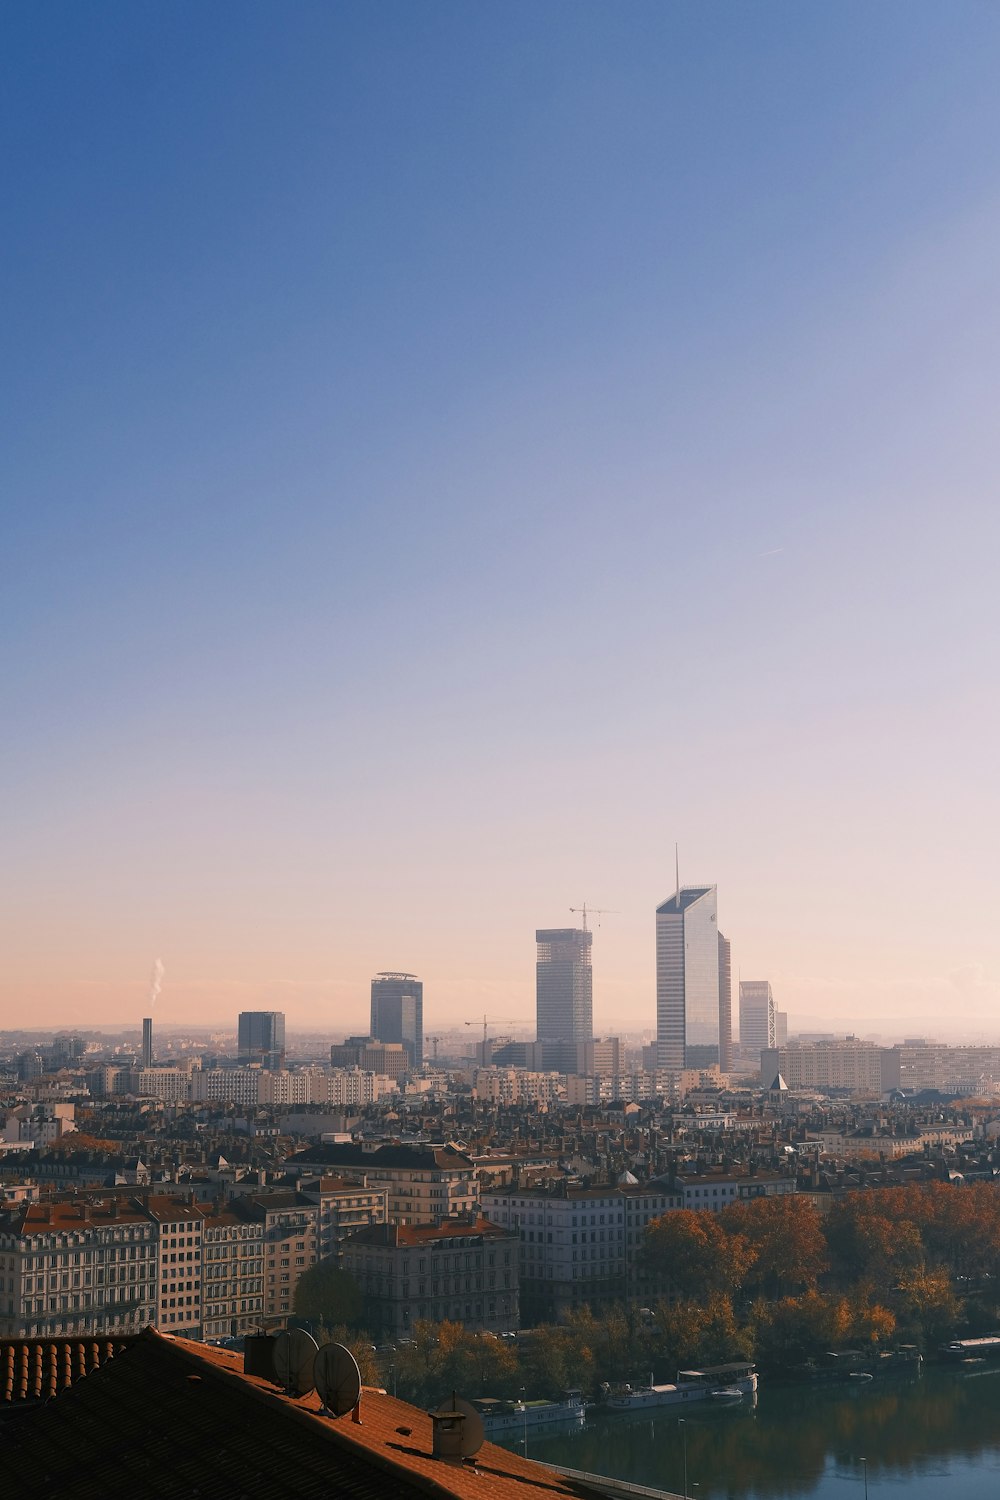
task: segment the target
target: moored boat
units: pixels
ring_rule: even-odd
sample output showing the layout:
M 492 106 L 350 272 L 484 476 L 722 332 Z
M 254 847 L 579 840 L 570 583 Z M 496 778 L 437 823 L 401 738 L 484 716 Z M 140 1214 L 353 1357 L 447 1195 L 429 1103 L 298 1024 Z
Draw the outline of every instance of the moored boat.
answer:
M 691 1384 L 701 1384 L 707 1386 L 710 1392 L 719 1389 L 734 1389 L 741 1395 L 755 1395 L 758 1387 L 758 1376 L 753 1362 L 739 1361 L 711 1366 L 705 1366 L 699 1369 L 683 1370 L 678 1372 L 678 1383 Z
M 944 1358 L 952 1360 L 963 1360 L 971 1358 L 1000 1358 L 1000 1333 L 995 1333 L 990 1335 L 970 1338 L 953 1340 L 946 1345 L 942 1346 L 940 1352 Z
M 634 1387 L 626 1385 L 613 1392 L 609 1387 L 598 1409 L 611 1412 L 640 1410 L 712 1399 L 722 1404 L 739 1401 L 746 1395 L 755 1396 L 758 1378 L 752 1363 L 732 1362 L 723 1365 L 707 1366 L 702 1369 L 679 1371 L 675 1383 L 655 1384 L 651 1375 L 648 1385 Z
M 485 1434 L 489 1438 L 511 1432 L 518 1433 L 544 1426 L 565 1426 L 582 1425 L 586 1416 L 586 1405 L 580 1391 L 567 1391 L 559 1402 L 541 1400 L 512 1402 L 485 1398 L 474 1402 L 483 1422 Z
M 609 1392 L 600 1409 L 611 1412 L 639 1410 L 665 1406 L 692 1401 L 704 1400 L 709 1394 L 708 1387 L 695 1383 L 675 1383 L 653 1384 L 652 1379 L 648 1385 L 636 1387 L 626 1384 L 616 1391 Z

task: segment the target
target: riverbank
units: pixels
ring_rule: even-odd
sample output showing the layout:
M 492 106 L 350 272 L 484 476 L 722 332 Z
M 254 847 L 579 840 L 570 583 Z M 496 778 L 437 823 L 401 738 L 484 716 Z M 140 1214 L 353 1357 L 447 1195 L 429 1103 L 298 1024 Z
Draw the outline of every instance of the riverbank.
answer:
M 682 1494 L 686 1444 L 690 1495 L 702 1500 L 858 1500 L 866 1466 L 870 1493 L 900 1496 L 905 1486 L 907 1500 L 941 1500 L 942 1492 L 967 1500 L 993 1500 L 1000 1491 L 1000 1431 L 996 1416 L 1000 1399 L 1000 1366 L 988 1365 L 974 1368 L 928 1367 L 908 1378 L 835 1385 L 772 1387 L 762 1382 L 757 1401 L 723 1409 L 702 1404 L 681 1413 L 671 1408 L 604 1418 L 571 1433 L 530 1434 L 528 1452 L 537 1459 Z M 511 1437 L 503 1445 L 521 1451 L 524 1442 Z

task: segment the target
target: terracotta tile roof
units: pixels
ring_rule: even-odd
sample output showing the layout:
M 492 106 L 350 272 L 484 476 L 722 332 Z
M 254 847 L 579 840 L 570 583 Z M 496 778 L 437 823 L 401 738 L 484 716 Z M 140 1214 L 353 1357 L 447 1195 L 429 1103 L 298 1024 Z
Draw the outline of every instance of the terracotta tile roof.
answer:
M 370 1225 L 349 1236 L 350 1245 L 376 1245 L 384 1246 L 425 1244 L 459 1237 L 516 1238 L 516 1231 L 497 1225 L 482 1216 L 473 1221 L 469 1219 L 458 1219 L 446 1221 L 438 1225 Z
M 26 1402 L 50 1399 L 121 1352 L 132 1340 L 128 1338 L 67 1338 L 0 1338 L 0 1410 Z
M 148 1331 L 137 1337 L 116 1357 L 48 1404 L 7 1425 L 3 1438 L 3 1473 L 6 1484 L 24 1483 L 39 1500 L 73 1495 L 73 1500 L 166 1500 L 197 1495 L 219 1500 L 379 1500 L 389 1495 L 407 1500 L 559 1500 L 563 1497 L 591 1497 L 593 1493 L 536 1463 L 488 1443 L 483 1445 L 474 1466 L 455 1467 L 432 1457 L 432 1423 L 426 1413 L 379 1391 L 364 1390 L 361 1406 L 362 1425 L 321 1416 L 317 1394 L 295 1401 L 262 1380 L 242 1374 L 240 1356 Z
M 0 1232 L 20 1237 L 36 1234 L 50 1234 L 54 1232 L 78 1232 L 94 1226 L 104 1228 L 121 1224 L 149 1223 L 147 1216 L 133 1205 L 114 1197 L 103 1199 L 68 1201 L 52 1201 L 20 1203 L 0 1216 Z

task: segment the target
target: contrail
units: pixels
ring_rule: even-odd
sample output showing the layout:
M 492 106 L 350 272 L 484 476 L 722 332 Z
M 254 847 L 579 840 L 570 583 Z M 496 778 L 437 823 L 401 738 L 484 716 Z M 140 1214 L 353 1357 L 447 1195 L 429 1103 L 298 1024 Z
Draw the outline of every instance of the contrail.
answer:
M 156 958 L 153 965 L 149 991 L 149 1009 L 152 1011 L 161 992 L 165 970 L 161 958 Z
M 761 553 L 757 554 L 757 557 L 762 558 L 777 555 L 784 551 L 784 547 L 777 547 Z

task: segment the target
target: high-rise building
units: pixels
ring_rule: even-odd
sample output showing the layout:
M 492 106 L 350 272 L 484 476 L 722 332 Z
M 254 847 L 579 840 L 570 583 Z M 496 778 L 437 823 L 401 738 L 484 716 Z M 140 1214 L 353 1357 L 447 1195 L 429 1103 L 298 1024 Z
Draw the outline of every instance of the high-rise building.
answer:
M 543 1045 L 544 1066 L 572 1073 L 577 1071 L 578 1048 L 593 1040 L 593 995 L 591 953 L 593 935 L 587 928 L 536 929 L 537 958 L 536 965 L 536 1011 L 537 1039 Z
M 713 886 L 682 887 L 656 910 L 657 1069 L 674 1071 L 717 1064 L 725 1071 L 732 1067 L 731 982 L 730 944 L 718 930 L 717 888 Z
M 142 1068 L 147 1069 L 152 1068 L 153 1050 L 153 1023 L 152 1018 L 144 1018 L 142 1024 Z
M 787 1045 L 788 1041 L 788 1016 L 786 1011 L 775 1010 L 775 1045 L 779 1047 Z
M 382 1043 L 402 1043 L 406 1051 L 410 1067 L 415 1070 L 423 1064 L 423 982 L 408 973 L 384 972 L 376 975 L 371 982 L 371 1036 Z
M 248 1062 L 255 1062 L 269 1069 L 281 1069 L 285 1064 L 285 1017 L 283 1012 L 265 1011 L 240 1012 L 238 1027 L 238 1045 L 240 1058 Z
M 741 980 L 739 986 L 739 1022 L 741 1047 L 755 1054 L 763 1050 L 774 1048 L 776 1044 L 776 1012 L 770 983 L 765 980 Z

